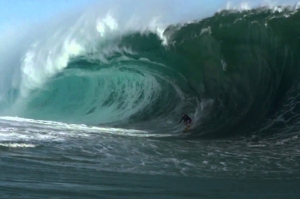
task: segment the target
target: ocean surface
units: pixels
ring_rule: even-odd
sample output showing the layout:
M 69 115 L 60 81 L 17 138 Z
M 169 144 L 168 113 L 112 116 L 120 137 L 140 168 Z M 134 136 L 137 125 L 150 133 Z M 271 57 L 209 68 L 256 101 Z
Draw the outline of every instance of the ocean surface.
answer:
M 33 28 L 25 27 L 21 33 L 1 36 L 0 57 L 0 198 L 18 198 L 22 199 L 45 198 L 61 199 L 72 198 L 168 198 L 226 199 L 245 198 L 300 199 L 300 12 L 297 6 L 282 7 L 278 6 L 247 9 L 227 9 L 216 12 L 208 17 L 190 20 L 161 21 L 152 15 L 145 20 L 127 13 L 118 14 L 118 10 L 102 12 L 96 9 L 69 15 L 62 19 L 58 18 L 43 24 L 35 24 Z M 191 130 L 183 134 L 184 125 L 178 123 L 184 112 L 193 119 Z

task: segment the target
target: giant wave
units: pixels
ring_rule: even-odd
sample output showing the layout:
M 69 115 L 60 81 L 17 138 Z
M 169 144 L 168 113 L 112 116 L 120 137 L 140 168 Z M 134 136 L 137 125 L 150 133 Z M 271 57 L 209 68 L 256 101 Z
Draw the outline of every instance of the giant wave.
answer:
M 134 20 L 121 25 L 111 12 L 101 16 L 83 15 L 74 24 L 71 19 L 66 27 L 54 26 L 41 32 L 45 34 L 37 40 L 33 34 L 26 48 L 14 52 L 21 61 L 9 56 L 2 57 L 0 64 L 9 63 L 18 67 L 1 67 L 1 98 L 0 105 L 1 115 L 103 126 L 120 126 L 152 131 L 157 133 L 176 132 L 179 127 L 178 122 L 183 112 L 192 116 L 194 120 L 194 128 L 193 133 L 201 135 L 218 136 L 234 135 L 252 132 L 259 129 L 260 133 L 293 132 L 298 129 L 298 113 L 299 47 L 299 27 L 300 12 L 297 8 L 285 7 L 277 7 L 276 9 L 262 8 L 241 11 L 233 10 L 225 10 L 203 20 L 165 26 L 152 19 L 145 26 L 137 27 Z

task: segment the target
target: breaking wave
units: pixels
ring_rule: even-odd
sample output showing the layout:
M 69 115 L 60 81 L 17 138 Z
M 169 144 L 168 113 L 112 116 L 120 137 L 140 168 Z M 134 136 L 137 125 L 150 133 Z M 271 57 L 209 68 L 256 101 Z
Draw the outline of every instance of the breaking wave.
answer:
M 119 15 L 109 12 L 100 16 L 95 13 L 85 14 L 78 18 L 73 16 L 64 22 L 64 26 L 52 24 L 49 28 L 42 25 L 43 29 L 36 40 L 37 33 L 33 33 L 13 55 L 4 54 L 1 59 L 1 71 L 0 105 L 1 115 L 21 117 L 91 125 L 133 127 L 143 130 L 175 132 L 179 128 L 178 122 L 183 112 L 193 117 L 193 133 L 215 136 L 235 135 L 242 132 L 247 133 L 259 128 L 261 134 L 268 132 L 295 132 L 299 127 L 299 108 L 298 104 L 300 57 L 299 59 L 300 11 L 293 7 L 277 7 L 276 9 L 262 8 L 243 10 L 226 10 L 218 12 L 211 17 L 196 21 L 183 21 L 179 24 L 161 23 L 155 16 L 142 23 L 138 18 L 132 17 L 124 23 Z M 5 67 L 5 63 L 9 63 L 13 67 Z

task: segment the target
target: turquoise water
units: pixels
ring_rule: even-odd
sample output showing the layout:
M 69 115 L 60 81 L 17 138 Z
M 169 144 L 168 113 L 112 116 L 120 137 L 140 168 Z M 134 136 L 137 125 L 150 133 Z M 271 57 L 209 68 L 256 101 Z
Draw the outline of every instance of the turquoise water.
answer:
M 120 23 L 120 19 L 108 12 L 104 16 L 90 13 L 64 23 L 51 24 L 38 39 L 30 30 L 17 51 L 0 51 L 1 76 L 0 97 L 0 198 L 7 198 L 279 198 L 299 198 L 300 194 L 298 187 L 300 177 L 299 122 L 299 32 L 299 10 L 291 7 L 273 9 L 261 8 L 242 11 L 221 11 L 208 18 L 187 23 L 165 25 L 149 23 L 146 29 L 133 23 Z M 182 124 L 177 124 L 183 112 L 193 118 L 192 130 L 184 135 Z

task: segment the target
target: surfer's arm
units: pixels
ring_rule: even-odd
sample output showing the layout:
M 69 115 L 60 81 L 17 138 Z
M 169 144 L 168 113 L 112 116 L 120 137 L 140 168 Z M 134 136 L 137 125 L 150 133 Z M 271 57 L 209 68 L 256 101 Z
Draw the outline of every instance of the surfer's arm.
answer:
M 183 118 L 178 122 L 181 123 L 182 122 L 184 118 Z

